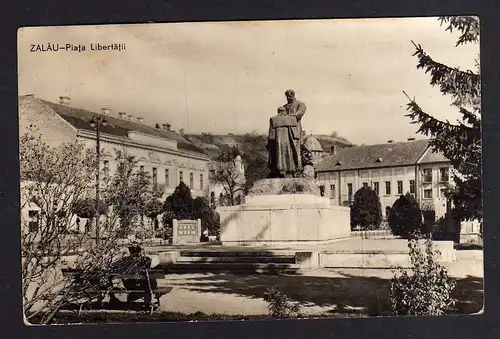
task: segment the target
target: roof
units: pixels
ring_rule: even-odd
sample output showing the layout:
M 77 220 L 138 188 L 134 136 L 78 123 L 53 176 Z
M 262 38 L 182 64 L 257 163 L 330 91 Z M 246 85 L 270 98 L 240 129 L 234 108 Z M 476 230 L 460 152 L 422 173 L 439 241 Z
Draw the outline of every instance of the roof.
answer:
M 100 128 L 101 132 L 119 137 L 128 137 L 128 132 L 133 131 L 157 137 L 168 139 L 177 142 L 177 149 L 206 155 L 204 151 L 197 147 L 186 138 L 176 132 L 159 129 L 133 121 L 123 119 L 106 114 L 107 125 Z M 89 122 L 96 113 L 89 111 L 55 103 L 49 101 L 38 99 L 42 103 L 47 106 L 76 128 L 81 130 L 85 130 L 94 131 Z
M 447 161 L 443 156 L 430 151 L 426 152 L 429 147 L 429 141 L 428 139 L 414 141 L 360 146 L 356 146 L 342 149 L 336 156 L 332 155 L 328 156 L 318 163 L 315 167 L 316 172 L 335 171 L 374 168 L 394 167 L 401 166 L 415 165 L 424 154 L 425 155 L 419 163 L 426 159 L 425 163 Z
M 304 144 L 308 151 L 323 151 L 322 147 L 319 141 L 313 136 L 309 136 L 305 141 L 305 143 Z

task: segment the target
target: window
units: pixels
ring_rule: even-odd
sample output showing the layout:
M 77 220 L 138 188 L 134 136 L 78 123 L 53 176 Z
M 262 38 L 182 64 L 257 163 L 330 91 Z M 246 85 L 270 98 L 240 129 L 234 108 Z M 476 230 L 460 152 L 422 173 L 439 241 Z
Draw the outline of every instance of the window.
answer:
M 391 193 L 391 183 L 390 181 L 386 181 L 385 184 L 385 193 L 386 195 L 390 195 Z
M 37 232 L 39 228 L 39 211 L 33 210 L 29 210 L 28 214 L 29 216 L 29 220 L 28 224 L 29 232 Z
M 441 198 L 445 199 L 446 197 L 446 189 L 441 189 L 440 192 Z
M 348 189 L 348 201 L 352 201 L 353 195 L 353 188 L 352 183 L 348 183 L 347 185 Z
M 415 180 L 410 180 L 410 194 L 415 194 Z
M 170 180 L 169 169 L 165 169 L 165 187 L 169 187 L 170 185 Z
M 425 189 L 424 192 L 424 198 L 427 199 L 432 199 L 432 189 Z
M 153 185 L 157 185 L 158 181 L 157 178 L 158 180 L 157 175 L 157 168 L 152 168 L 152 177 Z
M 368 187 L 368 183 L 367 182 L 363 182 L 362 186 L 364 187 Z
M 144 166 L 140 166 L 140 173 L 144 173 Z
M 200 174 L 200 190 L 203 190 L 204 188 L 204 179 L 203 174 Z
M 426 183 L 431 183 L 432 181 L 432 169 L 423 169 L 423 182 Z
M 373 188 L 376 194 L 379 195 L 379 182 L 374 182 L 373 184 Z
M 194 177 L 193 173 L 190 173 L 190 182 L 189 186 L 191 189 L 194 188 Z
M 330 198 L 333 199 L 335 198 L 335 185 L 333 184 L 331 185 L 330 186 Z
M 397 181 L 398 189 L 398 193 L 399 195 L 403 194 L 403 181 Z
M 440 182 L 449 182 L 449 168 L 447 167 L 445 168 L 440 168 Z
M 179 173 L 179 183 L 183 182 L 183 173 L 181 170 Z
M 391 209 L 391 208 L 390 206 L 386 206 L 385 211 L 385 216 L 387 219 L 390 213 Z
M 104 163 L 104 175 L 106 179 L 109 177 L 109 161 L 105 160 Z

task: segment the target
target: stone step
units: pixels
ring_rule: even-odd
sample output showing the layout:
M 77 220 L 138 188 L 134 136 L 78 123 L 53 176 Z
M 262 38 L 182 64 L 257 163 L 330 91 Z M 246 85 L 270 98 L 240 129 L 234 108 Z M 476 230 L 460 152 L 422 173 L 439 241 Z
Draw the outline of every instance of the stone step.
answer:
M 278 274 L 282 274 L 286 273 L 291 274 L 295 273 L 300 269 L 300 265 L 294 264 L 280 264 L 258 263 L 209 263 L 192 262 L 190 263 L 180 263 L 165 265 L 161 267 L 166 273 L 185 273 L 208 272 L 240 273 L 257 273 Z
M 220 263 L 281 263 L 294 264 L 296 263 L 295 256 L 270 256 L 266 257 L 262 256 L 188 256 L 179 256 L 176 261 L 178 263 L 201 262 Z
M 279 258 L 284 257 L 290 258 L 295 257 L 295 251 L 282 251 L 278 252 L 270 251 L 218 251 L 214 250 L 210 251 L 204 250 L 183 250 L 179 252 L 181 257 L 275 257 Z

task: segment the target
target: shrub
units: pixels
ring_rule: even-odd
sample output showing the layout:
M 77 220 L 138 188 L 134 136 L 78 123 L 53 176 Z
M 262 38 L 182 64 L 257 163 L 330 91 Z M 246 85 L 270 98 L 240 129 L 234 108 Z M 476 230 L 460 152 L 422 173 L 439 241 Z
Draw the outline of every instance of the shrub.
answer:
M 284 318 L 295 317 L 300 310 L 300 305 L 296 303 L 293 303 L 285 293 L 278 290 L 278 289 L 271 287 L 272 288 L 267 288 L 264 295 L 264 299 L 268 304 L 269 315 L 275 318 Z
M 220 233 L 220 219 L 218 214 L 209 204 L 208 199 L 201 197 L 196 197 L 193 202 L 193 214 L 197 219 L 201 219 L 202 226 L 202 230 L 208 229 L 210 235 L 214 235 L 218 237 Z
M 72 206 L 71 211 L 76 215 L 81 218 L 91 218 L 95 216 L 95 200 L 88 198 L 81 199 L 75 200 Z M 99 215 L 103 215 L 107 213 L 108 207 L 104 201 L 99 200 L 99 205 L 98 209 Z
M 364 230 L 371 230 L 378 229 L 382 221 L 382 211 L 379 197 L 375 191 L 370 187 L 366 186 L 359 189 L 355 194 L 353 203 L 351 207 L 351 227 L 353 228 L 359 226 Z
M 436 261 L 441 252 L 434 250 L 432 240 L 428 234 L 423 238 L 415 235 L 408 243 L 410 250 L 409 254 L 411 262 L 410 274 L 402 268 L 398 267 L 391 281 L 389 295 L 390 293 L 391 310 L 396 315 L 409 315 L 413 316 L 436 315 L 442 315 L 455 304 L 456 300 L 450 295 L 456 286 L 455 280 L 449 277 L 446 269 Z
M 407 193 L 406 195 L 401 195 L 399 199 L 396 200 L 389 212 L 388 219 L 389 226 L 393 235 L 400 236 L 403 238 L 409 238 L 413 233 L 418 231 L 423 232 L 422 215 L 420 208 L 414 197 Z

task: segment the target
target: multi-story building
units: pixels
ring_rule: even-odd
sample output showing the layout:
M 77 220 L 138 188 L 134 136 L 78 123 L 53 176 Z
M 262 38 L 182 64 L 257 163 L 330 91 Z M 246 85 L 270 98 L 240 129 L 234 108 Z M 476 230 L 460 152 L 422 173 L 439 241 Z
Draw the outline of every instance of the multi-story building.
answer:
M 93 116 L 103 114 L 107 121 L 106 125 L 100 127 L 101 165 L 107 175 L 112 175 L 118 164 L 116 156 L 118 150 L 124 155 L 134 156 L 137 161 L 138 170 L 149 172 L 154 184 L 163 190 L 165 196 L 171 195 L 178 184 L 182 181 L 191 188 L 193 196 L 207 196 L 208 190 L 210 158 L 181 134 L 171 130 L 170 125 L 166 123 L 155 127 L 144 124 L 142 118 L 120 112 L 114 115 L 107 108 L 98 113 L 72 107 L 68 97 L 61 97 L 59 104 L 40 99 L 32 95 L 20 96 L 19 111 L 20 131 L 21 135 L 26 131 L 29 125 L 34 125 L 47 143 L 54 146 L 76 138 L 86 144 L 90 148 L 96 148 L 96 132 L 90 123 Z
M 397 199 L 403 194 L 409 193 L 415 196 L 423 210 L 434 210 L 437 218 L 443 217 L 450 206 L 444 194 L 446 186 L 450 183 L 450 162 L 440 153 L 434 153 L 429 146 L 429 141 L 410 139 L 406 142 L 390 142 L 383 144 L 360 146 L 355 146 L 343 149 L 336 155 L 328 156 L 315 165 L 318 183 L 325 187 L 325 196 L 329 196 L 333 204 L 342 205 L 347 205 L 352 201 L 357 190 L 363 186 L 370 186 L 376 191 L 380 198 L 384 216 L 386 217 L 389 210 Z

